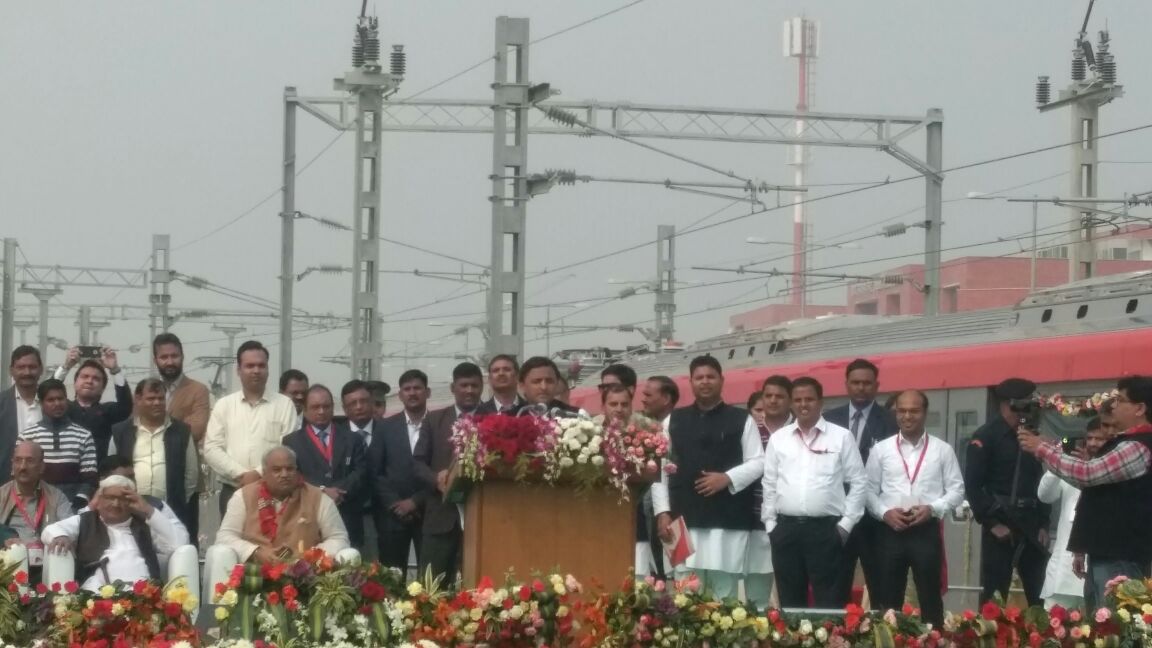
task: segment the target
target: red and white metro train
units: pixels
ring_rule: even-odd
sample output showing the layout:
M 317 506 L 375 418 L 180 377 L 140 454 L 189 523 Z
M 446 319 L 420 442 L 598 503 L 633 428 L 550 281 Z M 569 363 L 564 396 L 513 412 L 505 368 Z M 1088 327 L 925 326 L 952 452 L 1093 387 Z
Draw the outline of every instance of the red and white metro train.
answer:
M 708 354 L 720 359 L 725 371 L 724 400 L 741 406 L 769 374 L 816 377 L 825 386 L 826 408 L 845 401 L 844 368 L 853 358 L 864 357 L 878 365 L 881 397 L 906 389 L 922 389 L 931 400 L 927 431 L 953 444 L 963 465 L 965 446 L 974 431 L 996 413 L 989 389 L 1007 377 L 1024 377 L 1036 382 L 1040 393 L 1082 397 L 1113 388 L 1118 377 L 1152 372 L 1152 271 L 1088 279 L 1035 292 L 1011 308 L 920 317 L 835 316 L 792 322 L 766 329 L 734 333 L 702 341 L 680 351 L 635 355 L 620 360 L 636 369 L 640 377 L 663 374 L 673 377 L 682 388 L 682 403 L 690 397 L 686 368 L 694 356 Z M 960 510 L 946 525 L 950 585 L 948 609 L 964 609 L 975 605 L 979 581 L 979 528 Z M 574 390 L 572 402 L 593 411 L 600 408 L 595 387 Z

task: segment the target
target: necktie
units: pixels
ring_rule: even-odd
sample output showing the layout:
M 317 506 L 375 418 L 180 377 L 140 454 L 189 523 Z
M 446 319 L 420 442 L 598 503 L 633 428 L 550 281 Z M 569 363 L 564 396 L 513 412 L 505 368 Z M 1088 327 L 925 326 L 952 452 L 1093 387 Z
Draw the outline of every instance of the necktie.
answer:
M 852 417 L 851 426 L 851 431 L 854 437 L 857 441 L 859 440 L 860 424 L 862 416 L 862 411 L 856 410 Z
M 356 431 L 361 435 L 364 440 L 366 444 L 370 444 L 371 440 L 370 434 L 367 429 L 360 429 Z
M 317 437 L 322 445 L 327 445 L 328 431 L 327 429 L 316 429 Z

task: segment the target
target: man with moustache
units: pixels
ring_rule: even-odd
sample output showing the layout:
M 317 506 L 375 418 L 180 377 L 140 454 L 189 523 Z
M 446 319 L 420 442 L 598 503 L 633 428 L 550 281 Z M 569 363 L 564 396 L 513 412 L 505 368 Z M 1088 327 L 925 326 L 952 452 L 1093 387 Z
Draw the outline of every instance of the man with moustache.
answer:
M 642 393 L 642 406 L 645 415 L 661 424 L 663 433 L 667 435 L 671 414 L 679 401 L 680 393 L 678 385 L 668 376 L 658 375 L 647 378 Z M 650 487 L 640 503 L 642 515 L 638 515 L 637 526 L 637 538 L 648 537 L 649 551 L 653 564 L 652 574 L 659 580 L 663 580 L 667 577 L 666 562 L 663 547 L 656 528 L 651 488 Z
M 826 421 L 822 416 L 823 387 L 815 378 L 801 377 L 793 381 L 791 399 L 794 422 L 771 435 L 764 453 L 762 518 L 772 546 L 774 570 L 781 607 L 808 607 L 808 590 L 810 584 L 817 608 L 841 609 L 849 602 L 838 582 L 845 545 L 852 530 L 864 514 L 867 479 L 855 441 L 849 430 Z
M 0 520 L 6 533 L 5 548 L 22 543 L 28 552 L 32 582 L 39 582 L 44 558 L 44 546 L 40 539 L 40 534 L 46 526 L 71 517 L 74 513 L 68 497 L 60 490 L 42 480 L 44 468 L 44 452 L 37 443 L 21 441 L 16 444 L 12 460 L 12 481 L 0 486 Z
M 477 413 L 481 414 L 490 413 L 515 413 L 524 404 L 524 400 L 520 395 L 517 389 L 517 381 L 520 370 L 520 366 L 515 357 L 507 354 L 497 354 L 491 358 L 488 364 L 489 387 L 491 392 L 491 398 L 480 405 Z
M 402 412 L 383 420 L 379 431 L 388 441 L 388 450 L 385 489 L 381 491 L 384 505 L 383 515 L 386 522 L 386 537 L 380 545 L 388 550 L 380 558 L 384 564 L 406 570 L 412 553 L 420 560 L 422 545 L 422 507 L 425 495 L 424 488 L 414 472 L 413 456 L 427 412 L 427 403 L 432 391 L 428 388 L 428 377 L 423 371 L 413 369 L 403 372 L 398 381 L 398 396 L 404 408 Z
M 11 352 L 10 358 L 9 373 L 13 382 L 12 386 L 0 392 L 0 475 L 7 475 L 11 473 L 11 456 L 20 432 L 40 422 L 42 415 L 37 389 L 43 370 L 42 359 L 37 348 L 22 344 Z
M 341 401 L 350 431 L 361 437 L 365 446 L 365 464 L 363 486 L 355 496 L 360 512 L 364 538 L 363 546 L 358 547 L 367 561 L 381 561 L 390 556 L 389 549 L 385 544 L 388 539 L 388 517 L 391 504 L 401 499 L 389 481 L 389 475 L 410 472 L 409 463 L 404 460 L 407 438 L 382 433 L 383 419 L 375 416 L 377 403 L 372 390 L 372 381 L 351 380 L 341 388 Z

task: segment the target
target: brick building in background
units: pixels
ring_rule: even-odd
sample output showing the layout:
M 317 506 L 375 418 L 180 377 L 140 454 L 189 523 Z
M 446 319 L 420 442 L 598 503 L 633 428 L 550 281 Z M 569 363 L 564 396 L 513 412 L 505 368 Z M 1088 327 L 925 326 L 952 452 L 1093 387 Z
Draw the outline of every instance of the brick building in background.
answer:
M 980 310 L 1013 306 L 1030 293 L 1032 259 L 1026 255 L 1009 257 L 963 257 L 943 262 L 940 268 L 941 286 L 940 313 Z M 803 316 L 810 318 L 825 315 L 855 314 L 890 316 L 923 314 L 924 295 L 920 290 L 924 280 L 924 264 L 910 264 L 881 272 L 877 276 L 902 276 L 906 280 L 901 284 L 887 284 L 879 280 L 851 283 L 847 289 L 846 305 L 806 305 Z M 1152 270 L 1152 228 L 1132 226 L 1115 234 L 1095 239 L 1096 267 L 1097 276 Z M 769 304 L 759 308 L 731 316 L 730 327 L 733 331 L 758 329 L 801 318 L 799 305 Z M 1068 283 L 1067 247 L 1062 245 L 1040 249 L 1036 263 L 1036 288 L 1046 288 Z

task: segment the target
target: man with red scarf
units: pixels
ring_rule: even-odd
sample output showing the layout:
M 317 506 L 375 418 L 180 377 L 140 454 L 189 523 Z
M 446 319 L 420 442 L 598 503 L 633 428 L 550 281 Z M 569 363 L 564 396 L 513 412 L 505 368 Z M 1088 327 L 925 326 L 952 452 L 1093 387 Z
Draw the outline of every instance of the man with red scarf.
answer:
M 1067 550 L 1088 555 L 1089 592 L 1097 604 L 1103 603 L 1106 582 L 1118 576 L 1140 579 L 1149 577 L 1152 560 L 1152 377 L 1130 376 L 1117 381 L 1118 394 L 1114 400 L 1114 416 L 1121 432 L 1103 445 L 1094 457 L 1086 459 L 1064 453 L 1058 441 L 1042 439 L 1036 432 L 1022 428 L 1017 434 L 1021 450 L 1036 456 L 1046 469 L 1082 491 Z
M 357 551 L 349 548 L 349 538 L 334 501 L 319 488 L 304 482 L 298 471 L 295 453 L 287 447 L 277 445 L 266 452 L 262 461 L 262 478 L 239 489 L 230 499 L 214 545 L 208 549 L 205 561 L 205 592 L 212 593 L 216 582 L 225 582 L 234 564 L 247 561 L 266 563 L 292 560 L 315 546 L 344 562 L 360 557 Z

